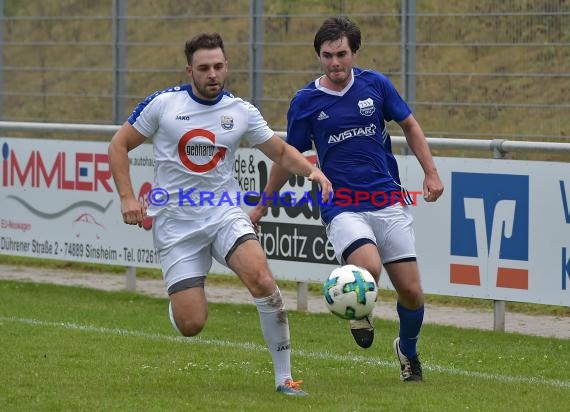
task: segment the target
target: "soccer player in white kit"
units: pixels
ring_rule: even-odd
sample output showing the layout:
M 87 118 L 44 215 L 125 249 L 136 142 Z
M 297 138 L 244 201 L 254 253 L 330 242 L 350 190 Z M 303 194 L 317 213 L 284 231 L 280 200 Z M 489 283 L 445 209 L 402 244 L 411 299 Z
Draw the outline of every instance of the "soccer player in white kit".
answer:
M 192 82 L 188 85 L 176 86 L 152 94 L 137 106 L 129 118 L 114 135 L 109 146 L 109 162 L 121 202 L 121 212 L 125 223 L 140 226 L 146 214 L 153 217 L 153 239 L 160 256 L 165 284 L 170 298 L 169 313 L 173 327 L 185 336 L 195 336 L 203 329 L 207 318 L 207 302 L 204 290 L 205 279 L 214 258 L 234 271 L 249 290 L 258 309 L 262 331 L 273 360 L 276 390 L 287 395 L 302 396 L 307 395 L 291 375 L 289 326 L 280 291 L 268 267 L 266 257 L 247 214 L 240 208 L 239 187 L 233 175 L 234 154 L 243 138 L 291 173 L 303 175 L 320 184 L 326 196 L 332 189 L 331 184 L 321 171 L 315 167 L 298 151 L 286 143 L 270 129 L 258 110 L 251 104 L 230 94 L 224 88 L 228 67 L 222 37 L 216 33 L 202 33 L 187 42 L 184 49 L 187 60 L 186 72 Z M 129 173 L 128 152 L 148 140 L 152 140 L 155 165 L 153 190 L 148 209 L 135 198 Z M 202 193 L 208 194 L 212 202 L 202 202 Z
M 429 202 L 437 201 L 444 190 L 423 131 L 406 104 L 387 77 L 375 71 L 353 66 L 361 43 L 361 34 L 358 26 L 345 17 L 333 17 L 325 20 L 315 35 L 314 48 L 325 74 L 299 90 L 291 101 L 288 114 L 287 141 L 302 152 L 315 147 L 320 167 L 333 184 L 335 191 L 331 203 L 321 205 L 321 216 L 339 262 L 364 267 L 378 280 L 383 265 L 398 295 L 397 310 L 400 320 L 399 336 L 392 343 L 400 365 L 400 380 L 405 381 L 422 381 L 423 374 L 416 347 L 424 315 L 424 300 L 416 257 L 413 221 L 409 208 L 414 199 L 401 185 L 397 163 L 391 149 L 391 140 L 384 123 L 393 120 L 401 127 L 409 146 L 417 158 L 425 174 L 423 185 L 424 199 Z M 364 348 L 371 347 L 374 337 L 374 328 L 370 316 L 360 320 L 350 320 L 350 330 L 357 344 Z M 279 190 L 288 179 L 289 172 L 278 165 L 273 165 L 265 191 L 269 196 Z M 255 226 L 267 212 L 267 206 L 258 205 L 249 214 Z

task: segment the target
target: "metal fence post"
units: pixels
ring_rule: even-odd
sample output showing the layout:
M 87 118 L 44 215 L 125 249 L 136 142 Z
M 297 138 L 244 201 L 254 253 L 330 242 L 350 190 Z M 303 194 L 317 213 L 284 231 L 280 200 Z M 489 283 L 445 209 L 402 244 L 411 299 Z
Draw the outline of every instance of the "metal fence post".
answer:
M 402 0 L 401 7 L 402 11 L 401 20 L 401 59 L 402 93 L 405 99 L 413 110 L 415 109 L 416 93 L 416 0 Z
M 304 312 L 308 311 L 308 282 L 298 282 L 297 285 L 297 310 L 300 311 L 304 311 Z
M 136 267 L 132 266 L 128 266 L 126 272 L 126 284 L 125 289 L 128 291 L 135 292 L 136 290 Z
M 250 30 L 249 35 L 250 39 L 249 80 L 249 88 L 250 100 L 252 104 L 262 111 L 263 88 L 263 41 L 264 35 L 263 12 L 263 0 L 250 0 Z
M 113 58 L 113 119 L 115 124 L 122 124 L 125 120 L 123 98 L 126 94 L 125 85 L 125 78 L 126 56 L 125 48 L 126 32 L 126 24 L 125 20 L 126 12 L 126 0 L 113 0 L 113 8 L 112 12 L 113 18 L 113 38 L 112 42 Z
M 500 300 L 494 300 L 494 331 L 504 332 L 505 330 L 506 301 Z M 491 144 L 491 147 L 493 151 L 493 159 L 501 159 L 505 158 L 506 152 L 502 149 L 503 139 L 494 139 Z
M 401 0 L 401 84 L 403 97 L 408 103 L 413 111 L 415 111 L 416 91 L 416 0 Z M 402 150 L 402 155 L 410 155 L 410 150 L 407 145 Z

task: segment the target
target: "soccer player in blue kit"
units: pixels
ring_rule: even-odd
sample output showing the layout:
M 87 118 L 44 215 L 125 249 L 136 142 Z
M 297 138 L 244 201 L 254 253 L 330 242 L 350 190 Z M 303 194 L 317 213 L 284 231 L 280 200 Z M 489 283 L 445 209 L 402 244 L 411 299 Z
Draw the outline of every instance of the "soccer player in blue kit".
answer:
M 381 73 L 355 66 L 356 55 L 361 43 L 360 28 L 346 17 L 332 17 L 325 20 L 315 35 L 314 47 L 325 74 L 298 91 L 292 100 L 288 111 L 287 142 L 302 152 L 315 148 L 321 170 L 330 180 L 335 191 L 332 202 L 321 205 L 321 216 L 338 260 L 343 264 L 353 264 L 367 269 L 378 281 L 383 264 L 398 295 L 397 310 L 400 321 L 399 335 L 392 343 L 400 365 L 400 380 L 405 381 L 423 381 L 423 374 L 416 347 L 424 315 L 424 299 L 416 257 L 413 219 L 408 207 L 414 201 L 400 183 L 397 163 L 391 149 L 391 141 L 384 122 L 394 121 L 399 124 L 411 149 L 424 171 L 423 196 L 426 202 L 436 201 L 444 190 L 424 134 L 406 102 L 402 99 L 389 79 Z M 374 326 L 369 316 L 361 320 L 350 321 L 350 330 L 357 344 L 364 348 L 371 347 L 374 337 Z M 288 179 L 290 173 L 278 165 L 273 165 L 265 190 L 269 196 L 280 189 Z M 267 212 L 268 205 L 258 205 L 249 214 L 256 228 L 260 220 Z M 383 193 L 386 197 L 370 196 L 374 193 Z M 342 189 L 342 202 L 338 196 Z
M 149 202 L 148 215 L 153 217 L 153 235 L 155 247 L 159 253 L 166 288 L 170 299 L 169 313 L 172 326 L 184 336 L 194 336 L 200 333 L 207 320 L 208 308 L 204 288 L 206 277 L 214 258 L 234 271 L 248 289 L 258 310 L 262 331 L 273 361 L 276 392 L 302 397 L 307 394 L 291 376 L 289 324 L 281 293 L 269 269 L 266 257 L 257 238 L 251 221 L 239 205 L 240 188 L 233 175 L 234 155 L 243 138 L 290 172 L 303 175 L 332 191 L 329 180 L 300 153 L 275 134 L 255 107 L 223 89 L 228 70 L 223 41 L 219 33 L 202 33 L 187 42 L 184 49 L 187 60 L 186 72 L 192 83 L 156 92 L 138 105 L 129 118 L 114 135 L 109 146 L 109 162 L 121 202 L 121 210 L 125 224 L 141 225 L 148 209 L 135 198 L 130 177 L 128 152 L 146 141 L 152 141 L 155 168 L 153 188 L 168 194 L 169 203 Z M 216 205 L 203 204 L 190 197 L 190 193 L 215 193 L 216 200 L 226 199 Z

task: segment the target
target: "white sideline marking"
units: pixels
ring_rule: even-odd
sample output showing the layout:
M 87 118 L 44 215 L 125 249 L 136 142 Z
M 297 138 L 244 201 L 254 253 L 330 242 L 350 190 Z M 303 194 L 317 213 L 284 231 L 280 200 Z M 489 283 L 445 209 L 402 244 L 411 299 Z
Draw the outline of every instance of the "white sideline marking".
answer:
M 109 328 L 65 322 L 56 322 L 33 319 L 0 316 L 0 321 L 21 323 L 36 326 L 41 326 L 98 333 L 112 335 L 144 338 L 148 339 L 184 343 L 202 344 L 245 349 L 255 351 L 267 351 L 266 347 L 258 344 L 247 342 L 243 343 L 224 340 L 206 339 L 199 337 L 188 338 L 180 336 L 173 336 L 114 328 Z M 535 385 L 544 385 L 562 388 L 570 388 L 570 381 L 551 379 L 545 379 L 541 377 L 532 377 L 501 375 L 459 369 L 452 367 L 447 367 L 426 363 L 421 364 L 425 370 L 447 374 L 463 376 L 494 381 Z M 294 354 L 303 358 L 330 360 L 353 363 L 357 362 L 385 367 L 393 368 L 397 363 L 378 358 L 358 355 L 339 355 L 326 352 L 309 352 L 301 350 L 293 350 Z

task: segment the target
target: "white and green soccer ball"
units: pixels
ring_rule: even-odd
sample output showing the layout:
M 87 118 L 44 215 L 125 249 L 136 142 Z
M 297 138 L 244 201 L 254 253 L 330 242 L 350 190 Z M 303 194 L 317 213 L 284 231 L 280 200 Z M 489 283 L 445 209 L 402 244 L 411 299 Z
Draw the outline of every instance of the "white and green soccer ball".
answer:
M 367 270 L 353 265 L 346 265 L 333 270 L 323 285 L 323 292 L 326 304 L 332 313 L 344 319 L 361 319 L 369 315 L 374 308 L 377 298 L 378 288 L 374 278 Z

